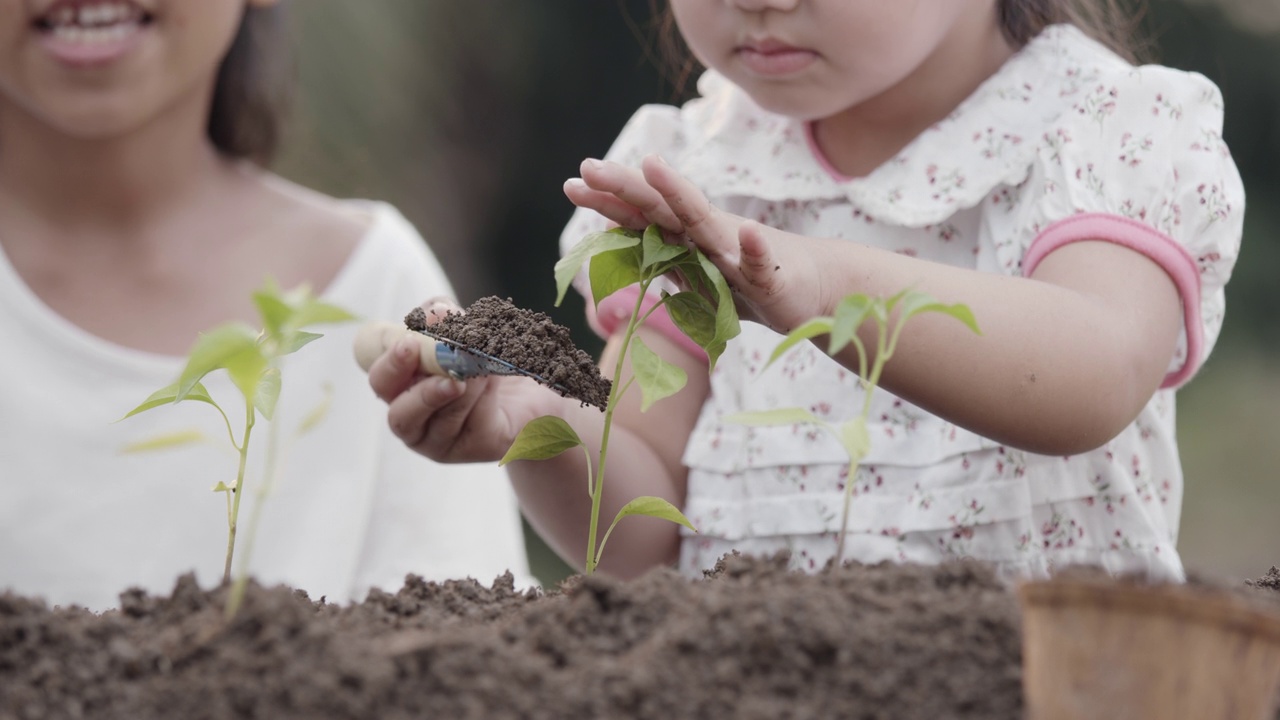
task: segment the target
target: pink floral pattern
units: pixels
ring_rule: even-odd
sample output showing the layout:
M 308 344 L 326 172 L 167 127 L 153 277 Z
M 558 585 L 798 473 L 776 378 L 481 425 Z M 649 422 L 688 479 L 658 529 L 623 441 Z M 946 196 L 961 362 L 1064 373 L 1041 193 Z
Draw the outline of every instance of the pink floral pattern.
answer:
M 959 107 L 869 176 L 853 179 L 833 175 L 803 124 L 765 112 L 723 78 L 708 72 L 698 83 L 702 97 L 681 108 L 650 106 L 638 111 L 607 157 L 632 165 L 651 152 L 659 152 L 725 210 L 797 233 L 862 242 L 911 256 L 1007 275 L 1021 275 L 1023 256 L 1042 229 L 1078 213 L 1109 214 L 1149 224 L 1185 247 L 1201 271 L 1200 322 L 1208 349 L 1222 326 L 1225 282 L 1237 257 L 1243 206 L 1243 187 L 1221 135 L 1222 105 L 1219 91 L 1201 76 L 1156 66 L 1133 68 L 1070 26 L 1055 26 L 1043 32 Z M 833 423 L 858 415 L 864 398 L 856 378 L 809 344 L 797 346 L 776 364 L 764 365 L 781 336 L 749 322 L 721 358 L 711 379 L 713 390 L 685 451 L 690 483 L 685 511 L 701 533 L 685 537 L 679 564 L 693 574 L 731 550 L 759 554 L 789 549 L 796 568 L 819 569 L 833 556 L 846 483 L 853 483 L 847 555 L 860 560 L 932 562 L 959 555 L 989 560 L 1011 576 L 1043 575 L 1055 566 L 1081 562 L 1178 578 L 1183 572 L 1175 547 L 1183 483 L 1175 436 L 1173 390 L 1160 390 L 1133 423 L 1102 449 L 1062 459 L 1016 451 L 958 428 L 884 391 L 872 397 L 871 450 L 853 478 L 838 442 L 813 425 L 751 429 L 722 420 L 733 412 L 800 406 Z M 579 211 L 561 238 L 566 249 L 604 220 Z M 1183 365 L 1184 340 L 1171 367 Z

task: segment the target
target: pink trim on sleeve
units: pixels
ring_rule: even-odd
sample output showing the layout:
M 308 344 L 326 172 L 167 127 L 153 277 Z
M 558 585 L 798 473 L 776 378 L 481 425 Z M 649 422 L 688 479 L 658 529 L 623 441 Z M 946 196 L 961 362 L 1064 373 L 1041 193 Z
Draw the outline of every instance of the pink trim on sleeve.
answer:
M 1082 213 L 1057 222 L 1044 229 L 1032 242 L 1023 259 L 1022 267 L 1023 275 L 1029 277 L 1044 258 L 1054 251 L 1072 242 L 1099 240 L 1115 243 L 1145 255 L 1162 267 L 1174 282 L 1182 300 L 1186 338 L 1186 357 L 1182 366 L 1166 375 L 1161 388 L 1176 387 L 1190 378 L 1198 368 L 1204 347 L 1203 329 L 1200 319 L 1200 276 L 1195 261 L 1186 249 L 1172 238 L 1145 224 L 1126 217 L 1101 213 Z
M 619 329 L 629 320 L 639 292 L 639 286 L 632 286 L 618 291 L 601 301 L 595 314 L 593 327 L 606 338 Z M 681 331 L 673 322 L 664 305 L 648 317 L 645 326 L 657 331 L 694 357 L 706 359 L 706 352 Z M 659 298 L 649 295 L 644 298 L 641 308 L 642 315 L 659 302 Z M 588 302 L 588 320 L 592 320 L 592 308 Z

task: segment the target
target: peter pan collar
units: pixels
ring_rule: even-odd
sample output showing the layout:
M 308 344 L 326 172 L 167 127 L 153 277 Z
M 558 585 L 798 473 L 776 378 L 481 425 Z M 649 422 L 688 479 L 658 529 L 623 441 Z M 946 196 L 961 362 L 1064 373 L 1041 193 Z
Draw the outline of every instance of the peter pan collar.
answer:
M 1021 183 L 1028 175 L 1042 134 L 1071 107 L 1075 94 L 1093 86 L 1102 71 L 1128 71 L 1130 65 L 1071 25 L 1055 25 L 1048 28 L 1012 57 L 951 113 L 866 177 L 849 179 L 836 176 L 818 153 L 804 122 L 762 110 L 747 94 L 711 70 L 697 82 L 701 97 L 685 107 L 702 136 L 693 136 L 681 162 L 682 172 L 711 196 L 748 196 L 770 201 L 846 200 L 866 214 L 893 224 L 916 227 L 939 223 L 962 209 L 975 206 L 996 187 Z

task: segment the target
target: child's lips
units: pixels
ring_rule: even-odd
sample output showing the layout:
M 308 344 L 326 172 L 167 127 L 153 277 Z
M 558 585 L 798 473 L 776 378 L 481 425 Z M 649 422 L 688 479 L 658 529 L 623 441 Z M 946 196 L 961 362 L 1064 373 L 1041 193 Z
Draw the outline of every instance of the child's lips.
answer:
M 794 46 L 775 40 L 762 40 L 745 43 L 736 49 L 735 54 L 747 69 L 759 75 L 768 76 L 781 76 L 796 73 L 806 68 L 817 59 L 817 53 L 811 50 Z
M 137 45 L 153 22 L 152 14 L 130 0 L 61 0 L 52 5 L 32 22 L 39 37 L 41 46 L 62 64 L 74 67 L 90 67 L 108 64 L 122 57 Z

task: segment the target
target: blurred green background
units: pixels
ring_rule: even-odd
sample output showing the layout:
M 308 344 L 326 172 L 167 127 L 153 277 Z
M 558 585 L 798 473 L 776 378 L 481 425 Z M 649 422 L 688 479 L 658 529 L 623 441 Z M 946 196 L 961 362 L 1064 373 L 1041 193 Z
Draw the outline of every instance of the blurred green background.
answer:
M 684 96 L 660 71 L 648 0 L 307 0 L 293 4 L 300 88 L 286 150 L 276 168 L 286 176 L 336 196 L 386 199 L 395 204 L 420 228 L 450 275 L 463 305 L 483 295 L 501 294 L 573 328 L 579 345 L 594 352 L 600 344 L 582 323 L 582 305 L 575 295 L 555 309 L 552 272 L 559 234 L 572 209 L 559 188 L 585 157 L 602 155 L 633 110 L 646 102 L 677 102 Z M 1226 97 L 1226 135 L 1249 191 L 1244 248 L 1228 293 L 1228 318 L 1216 352 L 1196 379 L 1179 394 L 1179 432 L 1187 481 L 1180 546 L 1189 569 L 1237 579 L 1257 577 L 1280 560 L 1280 329 L 1280 284 L 1272 275 L 1280 266 L 1280 0 L 1150 0 L 1145 22 L 1156 61 L 1202 73 L 1217 83 Z M 533 569 L 545 583 L 562 578 L 567 568 L 531 537 Z

